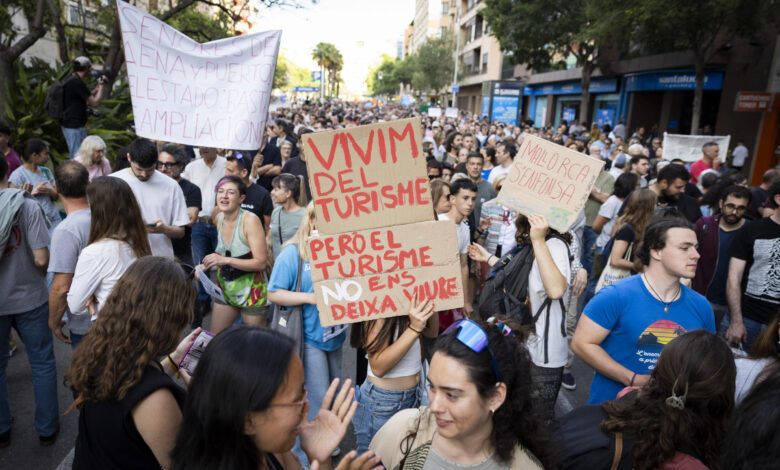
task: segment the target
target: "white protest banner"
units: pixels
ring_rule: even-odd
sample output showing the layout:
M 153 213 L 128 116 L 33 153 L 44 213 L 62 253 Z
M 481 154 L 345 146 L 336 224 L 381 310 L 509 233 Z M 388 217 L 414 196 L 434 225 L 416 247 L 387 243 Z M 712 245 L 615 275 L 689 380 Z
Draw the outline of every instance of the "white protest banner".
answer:
M 536 213 L 546 216 L 551 227 L 562 233 L 568 231 L 582 209 L 604 164 L 602 160 L 571 150 L 535 136 L 525 134 L 522 143 L 498 196 L 498 202 L 525 215 Z
M 694 162 L 702 159 L 702 146 L 709 142 L 713 142 L 719 145 L 719 157 L 723 163 L 726 161 L 730 142 L 730 135 L 726 136 L 712 136 L 690 135 L 669 134 L 665 132 L 663 142 L 663 158 L 670 161 L 678 158 L 686 162 Z
M 445 111 L 445 116 L 451 118 L 458 118 L 459 112 L 458 108 L 452 107 L 447 107 Z
M 319 235 L 308 240 L 311 257 L 311 273 L 321 324 L 327 326 L 408 314 L 411 300 L 416 295 L 419 301 L 430 299 L 434 302 L 436 311 L 462 307 L 463 295 L 457 237 L 454 222 L 442 220 L 407 224 L 389 227 L 330 235 Z
M 148 13 L 122 1 L 117 0 L 117 4 L 132 100 L 136 134 L 151 139 L 192 145 L 225 148 L 256 149 L 261 146 L 281 35 L 281 31 L 270 31 L 224 39 L 200 44 Z
M 427 113 L 429 117 L 433 117 L 437 118 L 441 116 L 442 112 L 441 108 L 437 107 L 430 107 Z

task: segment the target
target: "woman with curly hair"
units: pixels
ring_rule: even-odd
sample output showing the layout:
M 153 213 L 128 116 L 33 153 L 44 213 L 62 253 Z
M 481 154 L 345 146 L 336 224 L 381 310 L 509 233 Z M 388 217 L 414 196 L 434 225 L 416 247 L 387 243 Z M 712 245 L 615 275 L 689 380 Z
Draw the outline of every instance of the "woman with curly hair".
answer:
M 162 257 L 144 257 L 137 261 L 125 272 L 106 301 L 97 320 L 74 352 L 71 364 L 64 381 L 78 396 L 76 404 L 79 408 L 79 433 L 76 441 L 73 469 L 117 470 L 122 469 L 144 469 L 155 470 L 171 468 L 171 454 L 182 418 L 181 409 L 186 392 L 170 378 L 178 372 L 177 366 L 201 329 L 197 329 L 180 342 L 184 330 L 190 323 L 196 294 L 194 285 L 178 265 Z
M 677 337 L 665 346 L 647 385 L 616 400 L 578 408 L 559 420 L 556 432 L 561 448 L 560 468 L 603 468 L 622 469 L 651 470 L 718 470 L 722 468 L 721 453 L 728 423 L 734 407 L 734 383 L 736 371 L 732 354 L 726 343 L 715 335 L 704 330 L 696 330 Z
M 371 442 L 370 449 L 380 456 L 387 469 L 449 468 L 479 465 L 486 469 L 531 469 L 552 468 L 552 454 L 542 421 L 534 402 L 531 375 L 531 362 L 527 349 L 510 327 L 491 318 L 487 323 L 464 319 L 454 324 L 439 337 L 428 375 L 430 407 L 403 410 L 391 418 L 379 431 Z

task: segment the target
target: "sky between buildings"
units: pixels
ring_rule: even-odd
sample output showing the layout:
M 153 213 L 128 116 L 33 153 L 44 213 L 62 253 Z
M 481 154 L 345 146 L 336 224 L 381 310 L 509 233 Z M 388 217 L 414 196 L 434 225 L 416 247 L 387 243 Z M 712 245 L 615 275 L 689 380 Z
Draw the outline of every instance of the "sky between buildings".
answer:
M 311 58 L 311 53 L 318 42 L 332 42 L 343 55 L 345 64 L 341 74 L 349 93 L 363 93 L 366 89 L 365 81 L 369 67 L 380 61 L 381 53 L 396 57 L 398 41 L 402 41 L 405 28 L 412 21 L 414 14 L 414 0 L 318 0 L 315 5 L 306 0 L 299 0 L 304 8 L 282 8 L 260 9 L 259 20 L 253 31 L 282 29 L 281 52 L 294 63 L 301 67 L 318 70 L 318 66 Z

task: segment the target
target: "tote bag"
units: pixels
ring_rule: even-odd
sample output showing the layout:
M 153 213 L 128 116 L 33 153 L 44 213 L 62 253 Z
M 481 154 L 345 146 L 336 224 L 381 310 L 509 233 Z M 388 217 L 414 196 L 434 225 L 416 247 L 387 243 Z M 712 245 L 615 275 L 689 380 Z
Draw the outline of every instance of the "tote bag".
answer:
M 304 340 L 303 334 L 302 305 L 290 307 L 286 307 L 278 305 L 274 305 L 272 319 L 270 327 L 272 330 L 280 332 L 289 337 L 295 342 L 295 350 L 298 354 L 300 358 L 303 358 Z M 296 285 L 295 292 L 300 292 L 303 260 L 299 255 L 297 280 Z
M 631 275 L 631 271 L 628 269 L 614 267 L 611 262 L 608 262 L 606 266 L 603 270 L 596 285 L 595 292 L 597 292 L 604 287 L 615 283 Z M 633 242 L 629 244 L 629 245 L 623 257 L 624 260 L 630 260 L 632 252 Z

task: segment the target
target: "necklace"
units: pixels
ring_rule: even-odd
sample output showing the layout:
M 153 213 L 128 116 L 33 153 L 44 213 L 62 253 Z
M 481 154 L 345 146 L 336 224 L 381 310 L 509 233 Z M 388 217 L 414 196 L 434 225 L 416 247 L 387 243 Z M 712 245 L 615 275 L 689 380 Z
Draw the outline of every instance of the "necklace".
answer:
M 651 291 L 657 299 L 658 298 L 664 305 L 664 313 L 668 313 L 670 304 L 674 302 L 677 299 L 681 292 L 681 288 L 678 282 L 678 291 L 669 302 L 666 302 L 655 290 L 649 280 L 644 273 L 642 275 L 645 281 L 650 288 Z

